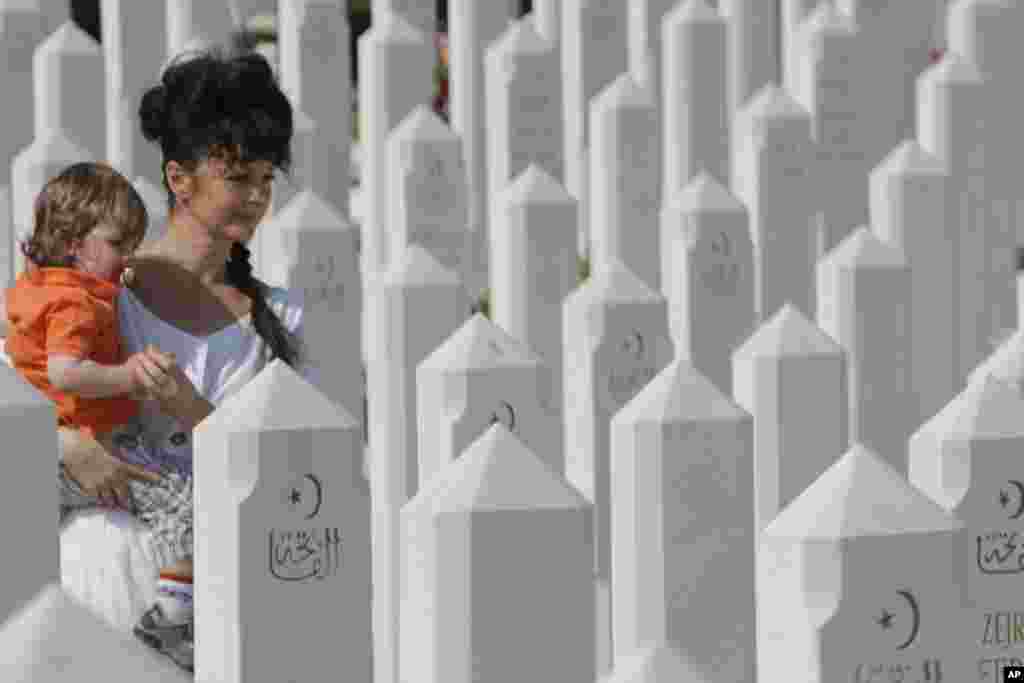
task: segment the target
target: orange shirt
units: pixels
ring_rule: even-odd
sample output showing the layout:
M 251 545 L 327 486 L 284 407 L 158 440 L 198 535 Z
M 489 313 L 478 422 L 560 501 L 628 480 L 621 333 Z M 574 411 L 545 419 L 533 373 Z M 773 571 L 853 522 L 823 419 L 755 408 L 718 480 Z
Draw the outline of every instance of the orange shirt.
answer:
M 7 316 L 9 325 L 5 348 L 13 366 L 28 381 L 56 404 L 58 425 L 81 429 L 96 437 L 125 422 L 138 412 L 139 402 L 126 396 L 104 398 L 84 398 L 55 389 L 48 379 L 47 360 L 49 355 L 58 354 L 89 360 L 101 365 L 116 365 L 122 363 L 122 356 L 116 302 L 119 286 L 79 270 L 57 267 L 37 268 L 32 266 L 18 276 L 15 285 L 6 291 Z

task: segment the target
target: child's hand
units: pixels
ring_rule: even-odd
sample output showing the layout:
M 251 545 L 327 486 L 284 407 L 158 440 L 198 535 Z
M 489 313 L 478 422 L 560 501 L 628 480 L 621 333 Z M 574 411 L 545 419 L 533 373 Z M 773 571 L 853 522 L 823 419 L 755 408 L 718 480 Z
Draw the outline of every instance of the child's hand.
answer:
M 174 354 L 165 354 L 153 346 L 148 346 L 144 351 L 131 355 L 125 363 L 130 369 L 133 387 L 131 395 L 138 400 L 157 400 L 163 396 L 172 395 L 177 392 Z

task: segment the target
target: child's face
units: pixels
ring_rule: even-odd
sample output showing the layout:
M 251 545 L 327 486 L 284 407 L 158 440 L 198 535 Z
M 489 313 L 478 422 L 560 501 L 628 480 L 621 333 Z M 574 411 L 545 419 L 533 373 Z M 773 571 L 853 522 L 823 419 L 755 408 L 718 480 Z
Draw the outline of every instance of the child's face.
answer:
M 118 227 L 103 222 L 91 230 L 80 245 L 73 247 L 72 252 L 77 258 L 76 268 L 90 273 L 98 278 L 117 283 L 126 264 L 125 259 L 133 253 L 138 245 Z

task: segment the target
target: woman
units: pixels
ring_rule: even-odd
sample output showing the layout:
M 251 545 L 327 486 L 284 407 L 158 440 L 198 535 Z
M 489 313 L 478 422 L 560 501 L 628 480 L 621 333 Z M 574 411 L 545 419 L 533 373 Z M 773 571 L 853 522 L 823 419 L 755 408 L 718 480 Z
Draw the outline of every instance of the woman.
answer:
M 165 369 L 174 380 L 160 385 L 154 379 L 147 388 L 160 398 L 144 403 L 135 433 L 124 435 L 145 459 L 132 466 L 115 458 L 98 443 L 75 432 L 61 431 L 62 458 L 67 472 L 87 494 L 100 496 L 112 508 L 75 512 L 60 531 L 64 587 L 116 627 L 128 633 L 155 599 L 159 564 L 145 541 L 146 528 L 117 506 L 126 507 L 129 479 L 151 480 L 152 474 L 140 466 L 173 466 L 186 475 L 191 472 L 191 430 L 225 398 L 239 390 L 274 357 L 282 359 L 314 383 L 318 382 L 301 360 L 302 303 L 286 290 L 268 287 L 252 277 L 246 247 L 269 206 L 274 168 L 289 169 L 293 114 L 266 61 L 256 53 L 229 58 L 214 51 L 170 64 L 159 84 L 145 93 L 139 111 L 144 136 L 161 145 L 170 209 L 166 236 L 141 248 L 133 260 L 133 276 L 118 296 L 120 330 L 128 355 L 155 346 L 145 357 L 144 368 L 156 379 Z

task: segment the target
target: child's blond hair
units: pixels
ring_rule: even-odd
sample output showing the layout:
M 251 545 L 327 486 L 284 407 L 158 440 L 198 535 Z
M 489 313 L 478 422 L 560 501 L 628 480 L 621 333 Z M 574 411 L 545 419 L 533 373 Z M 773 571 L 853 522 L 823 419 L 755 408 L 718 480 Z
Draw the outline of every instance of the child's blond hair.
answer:
M 148 214 L 141 196 L 124 176 L 105 163 L 83 162 L 71 165 L 47 182 L 37 197 L 34 207 L 34 223 L 32 235 L 20 244 L 21 253 L 38 267 L 71 267 L 75 264 L 71 254 L 72 246 L 82 241 L 99 223 L 104 222 L 119 227 L 123 232 L 123 239 L 134 248 L 142 242 L 148 221 Z

